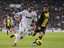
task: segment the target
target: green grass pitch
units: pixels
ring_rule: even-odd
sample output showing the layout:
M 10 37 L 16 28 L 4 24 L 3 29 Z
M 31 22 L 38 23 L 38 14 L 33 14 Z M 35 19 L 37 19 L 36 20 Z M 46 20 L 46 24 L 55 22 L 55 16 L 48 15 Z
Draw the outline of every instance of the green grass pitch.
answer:
M 21 38 L 18 42 L 16 47 L 13 47 L 12 45 L 14 41 L 15 37 L 14 38 L 10 38 L 10 35 L 12 34 L 10 34 L 7 36 L 5 32 L 0 32 L 0 48 L 64 48 L 64 33 L 63 32 L 59 33 L 61 32 L 57 33 L 59 32 L 55 33 L 57 32 L 51 32 L 53 33 L 50 32 L 46 33 L 42 40 L 43 41 L 41 46 L 31 46 L 31 43 L 37 38 L 39 34 L 38 34 L 34 37 L 26 35 L 21 41 Z

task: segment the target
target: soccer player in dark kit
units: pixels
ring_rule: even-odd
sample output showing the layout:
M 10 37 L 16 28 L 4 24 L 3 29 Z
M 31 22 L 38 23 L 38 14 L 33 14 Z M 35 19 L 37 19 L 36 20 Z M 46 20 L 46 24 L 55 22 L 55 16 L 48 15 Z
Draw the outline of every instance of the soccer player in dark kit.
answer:
M 36 23 L 36 28 L 33 30 L 35 31 L 30 34 L 33 36 L 35 36 L 38 32 L 40 34 L 38 38 L 32 43 L 32 45 L 36 45 L 36 40 L 38 40 L 39 39 L 40 41 L 45 34 L 46 27 L 48 23 L 49 17 L 48 6 L 44 6 L 43 8 L 43 12 L 41 13 L 40 17 Z

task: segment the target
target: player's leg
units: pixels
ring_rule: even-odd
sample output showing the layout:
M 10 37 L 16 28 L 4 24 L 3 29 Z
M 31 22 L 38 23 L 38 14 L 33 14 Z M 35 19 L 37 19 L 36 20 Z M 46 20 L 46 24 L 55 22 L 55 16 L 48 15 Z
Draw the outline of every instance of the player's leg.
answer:
M 15 33 L 14 33 L 9 37 L 12 38 L 18 34 L 14 34 L 17 32 L 14 30 L 16 29 L 12 29 L 12 27 L 10 30 L 15 32 Z M 21 22 L 19 25 L 19 33 L 21 29 Z
M 20 38 L 21 34 L 17 34 L 17 35 L 13 44 L 13 46 L 16 46 L 17 43 Z
M 24 24 L 21 26 L 19 26 L 19 31 L 21 32 L 17 35 L 15 40 L 13 46 L 17 46 L 16 45 L 19 39 L 24 37 L 26 34 L 26 27 L 23 26 Z M 21 24 L 20 23 L 20 25 L 21 25 Z
M 41 27 L 41 30 L 39 34 L 41 35 L 37 38 L 39 38 L 41 40 L 44 35 L 45 35 L 46 27 Z
M 36 41 L 37 39 L 30 45 L 35 46 L 36 45 Z M 38 33 L 37 32 L 34 32 L 33 34 L 32 32 L 32 36 L 34 36 Z
M 20 33 L 19 34 L 15 35 L 17 34 L 13 34 L 13 36 L 16 35 L 16 36 L 15 40 L 13 44 L 13 46 L 16 46 L 17 43 L 24 31 L 20 31 Z M 22 30 L 22 29 L 21 28 L 21 30 Z
M 8 30 L 9 29 L 5 29 L 7 30 L 7 35 L 9 35 Z
M 25 31 L 20 37 L 20 39 L 24 38 L 27 32 Z
M 46 27 L 41 27 L 41 30 L 38 30 L 37 28 L 36 32 L 39 32 L 40 35 L 38 37 L 32 44 L 32 45 L 36 44 L 36 42 L 38 39 L 41 40 L 45 33 L 45 31 Z
M 38 33 L 36 32 L 39 32 L 37 28 L 36 28 L 34 32 L 33 31 L 32 36 L 34 36 Z M 36 44 L 37 39 L 30 45 L 35 46 Z
M 31 30 L 32 31 L 29 31 L 28 35 L 30 35 L 35 36 L 38 30 L 37 27 L 36 28 Z
M 16 31 L 14 28 L 10 28 L 10 30 L 12 33 L 13 31 L 15 35 Z
M 6 25 L 7 35 L 9 35 L 9 32 L 8 32 L 10 28 L 11 27 L 7 26 Z
M 39 40 L 41 40 L 44 35 L 44 33 L 42 31 L 38 33 L 40 34 L 38 37 Z
M 22 39 L 26 34 L 26 32 L 24 30 L 23 32 L 21 31 L 22 32 L 18 34 L 17 33 L 16 38 L 14 42 L 13 46 L 17 46 L 16 45 L 19 39 Z
M 41 40 L 42 38 L 45 34 L 46 27 L 41 27 L 41 29 L 39 33 L 40 34 L 38 38 L 39 39 Z
M 39 39 L 40 41 L 44 35 L 44 33 L 43 32 L 39 32 L 40 36 L 39 34 L 38 38 L 36 38 L 34 42 L 33 41 L 32 46 L 35 46 L 36 45 L 36 41 Z
M 17 36 L 16 31 L 14 28 L 10 28 L 10 32 L 15 32 L 9 37 L 12 38 L 15 36 Z

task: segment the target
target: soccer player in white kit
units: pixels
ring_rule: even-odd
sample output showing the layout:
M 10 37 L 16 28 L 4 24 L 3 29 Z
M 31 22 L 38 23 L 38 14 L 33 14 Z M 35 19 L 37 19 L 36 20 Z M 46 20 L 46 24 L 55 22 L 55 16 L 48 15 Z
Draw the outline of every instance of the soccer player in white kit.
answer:
M 26 34 L 28 31 L 29 30 L 34 29 L 32 28 L 35 28 L 30 26 L 32 22 L 32 20 L 36 21 L 37 19 L 36 18 L 37 14 L 33 11 L 33 7 L 34 8 L 32 4 L 30 5 L 29 5 L 27 10 L 23 10 L 22 12 L 16 13 L 16 15 L 20 16 L 21 14 L 22 18 L 19 24 L 19 33 L 18 34 L 14 34 L 10 36 L 11 38 L 15 36 L 16 36 L 16 38 L 14 42 L 13 46 L 16 46 L 17 43 L 20 38 L 22 39 Z M 18 17 L 19 19 L 21 18 L 19 17 Z

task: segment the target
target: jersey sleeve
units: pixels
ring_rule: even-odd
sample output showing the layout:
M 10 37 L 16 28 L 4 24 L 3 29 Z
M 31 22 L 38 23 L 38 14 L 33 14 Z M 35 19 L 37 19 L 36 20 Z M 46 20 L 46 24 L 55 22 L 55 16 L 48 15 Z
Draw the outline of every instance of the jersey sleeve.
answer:
M 25 11 L 20 12 L 16 13 L 18 15 L 23 15 Z
M 33 15 L 33 20 L 36 21 L 37 21 L 37 14 L 34 10 Z
M 37 21 L 37 26 L 41 26 L 41 21 L 43 20 L 40 20 L 44 18 L 44 13 L 42 12 L 39 17 Z
M 14 17 L 16 17 L 24 15 L 25 11 L 24 9 L 23 11 L 16 13 Z
M 6 23 L 6 17 L 3 21 Z

